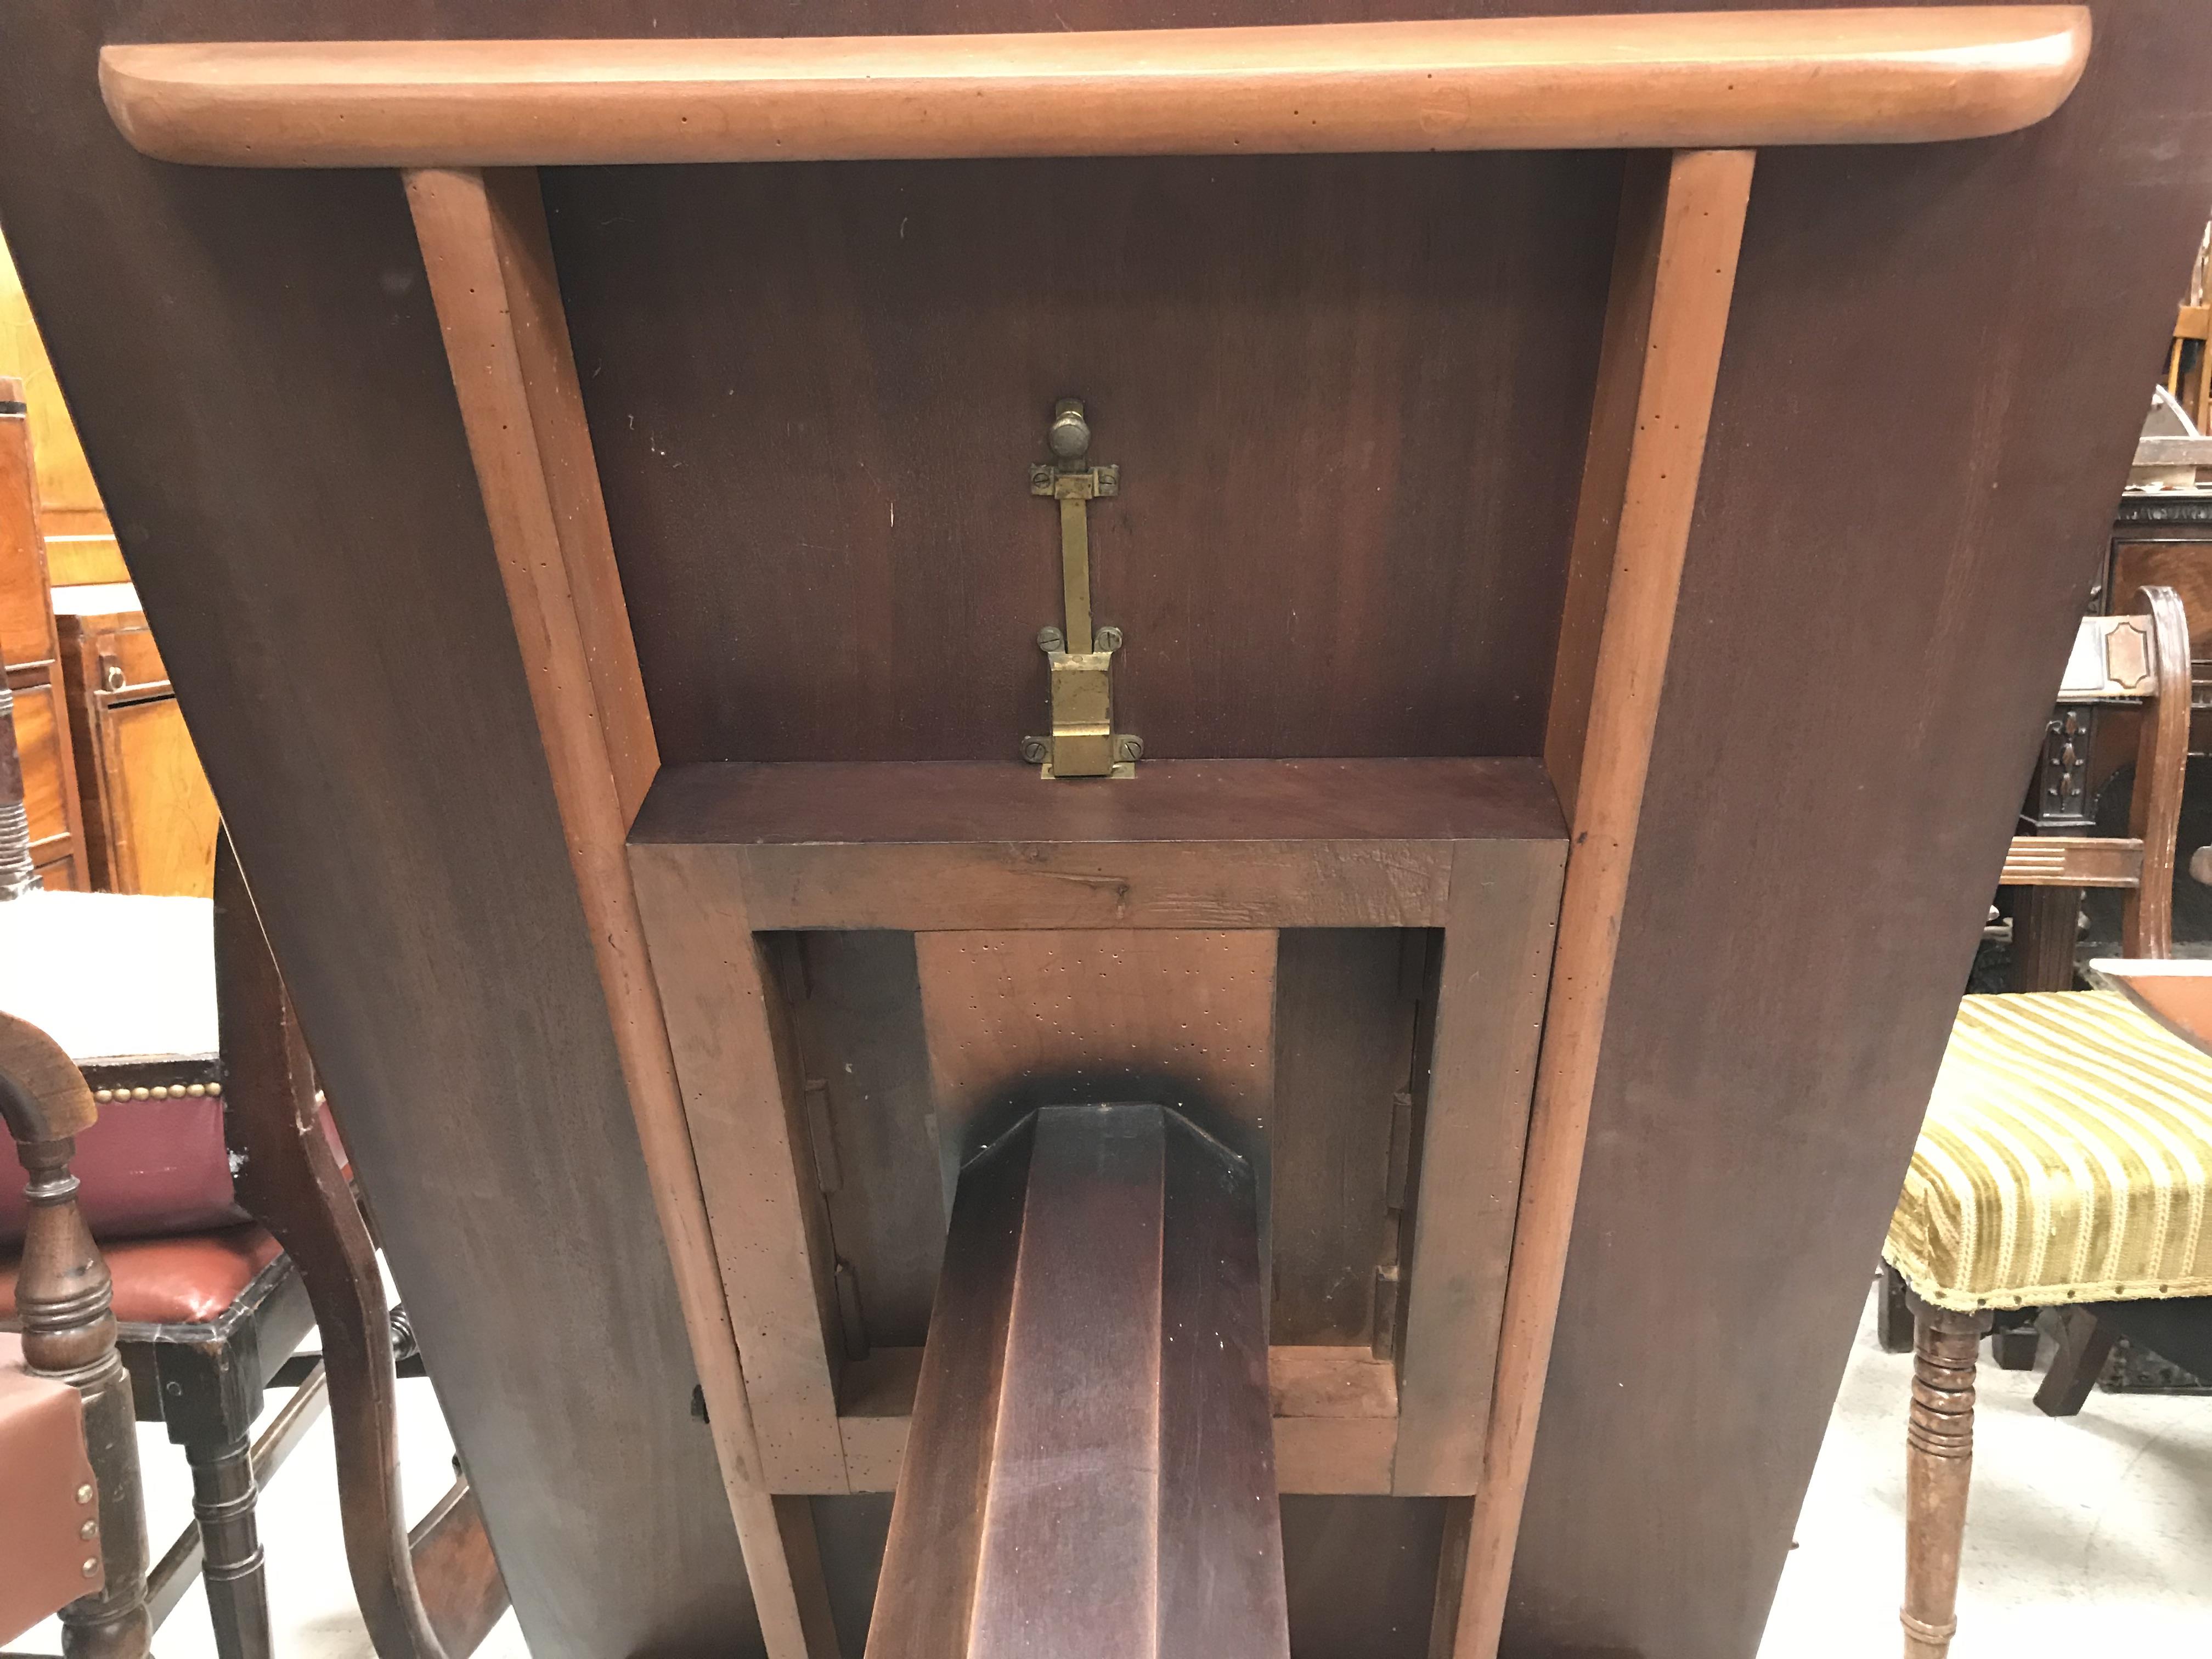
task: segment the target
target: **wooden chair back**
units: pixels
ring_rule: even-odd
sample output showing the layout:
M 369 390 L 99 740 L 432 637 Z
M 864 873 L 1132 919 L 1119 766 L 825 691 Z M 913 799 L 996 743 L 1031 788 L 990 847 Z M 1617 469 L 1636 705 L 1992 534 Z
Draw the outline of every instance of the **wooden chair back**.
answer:
M 2063 702 L 2143 701 L 2127 837 L 2018 836 L 2010 843 L 2000 885 L 2126 889 L 2122 917 L 2122 951 L 2130 958 L 2162 958 L 2171 956 L 2176 845 L 2189 743 L 2191 677 L 2189 635 L 2182 602 L 2171 586 L 2144 587 L 2133 614 L 2084 619 L 2059 693 Z

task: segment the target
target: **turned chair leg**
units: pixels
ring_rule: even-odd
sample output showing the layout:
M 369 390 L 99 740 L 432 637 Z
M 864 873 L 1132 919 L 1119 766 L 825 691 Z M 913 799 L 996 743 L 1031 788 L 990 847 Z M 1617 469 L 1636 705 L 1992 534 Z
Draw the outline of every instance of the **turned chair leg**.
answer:
M 188 1441 L 185 1449 L 193 1482 L 192 1508 L 200 1529 L 204 1550 L 203 1577 L 220 1659 L 273 1659 L 264 1552 L 258 1538 L 256 1514 L 258 1488 L 252 1464 L 250 1435 L 240 1432 L 234 1438 Z
M 1971 1470 L 1976 1364 L 1979 1343 L 1990 1322 L 1987 1313 L 1962 1313 L 1931 1306 L 1913 1299 L 1916 1334 L 1914 1373 L 1907 1441 L 1905 1596 L 1901 1612 L 1906 1659 L 1945 1659 L 1956 1628 L 1955 1603 Z

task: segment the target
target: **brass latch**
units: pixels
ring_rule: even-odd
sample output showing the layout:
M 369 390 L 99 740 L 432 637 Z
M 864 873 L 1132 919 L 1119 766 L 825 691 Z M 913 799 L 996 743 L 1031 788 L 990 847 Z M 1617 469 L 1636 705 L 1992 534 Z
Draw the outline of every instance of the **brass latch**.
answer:
M 1066 399 L 1057 403 L 1048 437 L 1054 461 L 1031 466 L 1031 495 L 1055 500 L 1059 505 L 1066 629 L 1045 627 L 1036 638 L 1048 661 L 1051 736 L 1024 738 L 1021 754 L 1048 778 L 1133 777 L 1143 746 L 1137 736 L 1113 732 L 1110 659 L 1122 642 L 1117 627 L 1092 627 L 1091 601 L 1087 511 L 1091 500 L 1119 493 L 1119 466 L 1088 463 L 1091 433 L 1079 400 Z

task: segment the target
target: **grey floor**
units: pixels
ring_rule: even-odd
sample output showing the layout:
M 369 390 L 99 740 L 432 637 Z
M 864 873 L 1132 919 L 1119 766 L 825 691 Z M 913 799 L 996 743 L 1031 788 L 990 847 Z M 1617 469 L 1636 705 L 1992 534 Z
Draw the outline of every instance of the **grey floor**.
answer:
M 2016 1659 L 2023 1654 L 2203 1655 L 2212 1651 L 2212 1397 L 2094 1394 L 2078 1418 L 2049 1419 L 2032 1406 L 2037 1373 L 2002 1371 L 1986 1361 L 1979 1371 L 1976 1451 L 1953 1659 Z M 1902 1581 L 1904 1438 L 1911 1359 L 1881 1352 L 1874 1338 L 1870 1300 L 1803 1506 L 1759 1659 L 1861 1659 L 1898 1653 L 1902 1644 L 1894 1613 Z
M 2029 1403 L 2036 1377 L 1984 1365 L 1976 1469 L 1962 1575 L 1960 1629 L 1953 1659 L 2015 1659 L 2023 1653 L 2205 1654 L 2212 1651 L 2212 1398 L 2096 1395 L 2074 1420 L 2045 1419 Z M 1910 1360 L 1881 1352 L 1873 1339 L 1870 1309 L 1856 1340 L 1774 1607 L 1759 1659 L 1869 1659 L 1899 1650 L 1894 1610 L 1901 1579 L 1903 1437 Z M 262 1498 L 276 1650 L 281 1659 L 371 1659 L 343 1563 L 327 1419 L 305 1439 Z M 452 1447 L 428 1382 L 400 1384 L 402 1473 L 412 1513 L 426 1510 L 449 1485 Z M 189 1484 L 181 1458 L 156 1427 L 142 1429 L 142 1455 L 156 1554 L 189 1516 Z M 213 1659 L 204 1595 L 197 1588 L 160 1632 L 159 1659 Z M 527 1659 L 512 1613 L 479 1650 L 485 1659 Z M 58 1636 L 51 1626 L 11 1645 L 18 1651 L 58 1652 Z

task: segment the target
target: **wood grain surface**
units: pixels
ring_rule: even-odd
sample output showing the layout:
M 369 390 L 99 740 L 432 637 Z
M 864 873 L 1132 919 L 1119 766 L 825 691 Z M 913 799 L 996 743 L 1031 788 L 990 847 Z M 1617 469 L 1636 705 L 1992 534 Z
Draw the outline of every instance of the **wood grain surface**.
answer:
M 2202 118 L 2212 48 L 2185 6 L 2099 4 L 2092 65 L 2069 105 L 2040 128 L 1995 143 L 1911 152 L 1762 154 L 1717 396 L 1592 1113 L 1591 1136 L 1502 1650 L 1510 1659 L 1620 1654 L 1679 1659 L 1753 1654 L 1925 1102 L 2132 447 L 2212 191 L 2212 156 L 2154 151 Z M 1788 1310 L 1753 1368 L 1722 1332 L 1729 1305 Z
M 1768 154 L 1754 195 L 1598 1081 L 1578 1223 L 1506 1626 L 1506 1654 L 1748 1659 L 1759 1629 L 2046 710 L 2212 190 L 2212 158 L 2172 136 L 2201 116 L 2212 52 L 2185 0 L 2106 0 L 2082 84 L 2052 119 L 2017 137 L 1931 149 Z M 1159 755 L 1536 754 L 1595 368 L 1620 168 L 1597 154 L 562 173 L 548 200 L 592 432 L 665 757 L 998 758 L 1044 708 L 1033 630 L 1053 616 L 1051 520 L 1014 492 L 1054 397 L 1084 394 L 1130 486 L 1094 534 L 1102 617 L 1127 628 L 1129 722 Z M 392 33 L 386 9 L 82 0 L 9 14 L 0 61 L 0 215 L 325 1073 L 352 1106 L 349 1139 L 536 1653 L 758 1651 L 727 1509 L 688 1397 L 695 1379 L 615 1060 L 595 975 L 400 189 L 390 179 L 166 168 L 130 151 L 96 97 L 96 49 L 108 41 Z M 1444 1508 L 1434 1500 L 1305 1498 L 1285 1505 L 1294 1641 L 1315 1656 L 1420 1651 Z M 959 26 L 1006 30 L 1384 19 L 1443 5 L 1166 0 L 981 0 Z M 547 34 L 771 32 L 789 23 L 768 4 L 556 0 L 531 15 Z M 876 33 L 945 25 L 927 0 L 856 0 L 840 24 Z M 407 14 L 428 35 L 516 27 L 447 0 Z M 824 1556 L 844 1607 L 872 1566 L 851 1528 Z M 1754 1302 L 1768 1319 L 1758 1367 L 1724 1337 Z M 959 453 L 923 466 L 916 434 Z
M 1660 700 L 1674 638 L 1679 596 L 1756 157 L 1749 151 L 1682 151 L 1648 182 L 1661 196 L 1633 440 L 1629 447 L 1578 781 L 1511 1246 L 1495 1377 L 1452 1650 L 1458 1659 L 1481 1659 L 1497 1650 L 1572 1230 L 1616 962 L 1621 917 L 1635 861 Z M 1621 256 L 1640 269 L 1641 249 L 1624 240 Z M 1614 290 L 1640 293 L 1634 279 Z
M 1527 761 L 1155 762 L 1121 789 L 1037 790 L 1034 775 L 1009 764 L 701 765 L 665 770 L 630 837 L 632 866 L 668 869 L 672 878 L 742 892 L 754 928 L 936 930 L 1429 927 L 1446 922 L 1457 860 L 1479 881 L 1529 843 L 1558 843 L 1565 831 L 1540 769 Z
M 1267 1173 L 1266 1121 L 1273 1097 L 1277 943 L 1274 933 L 1091 932 L 945 933 L 919 935 L 916 953 L 939 1140 L 954 1169 L 1007 1130 L 1022 1112 L 1066 1100 L 1149 1102 L 1174 1108 L 1251 1163 L 1266 1193 Z
M 1978 7 L 1435 21 L 1262 27 L 714 40 L 428 41 L 114 47 L 102 56 L 102 89 L 118 125 L 145 153 L 172 161 L 237 166 L 514 166 L 1037 155 L 1249 154 L 1573 147 L 1686 148 L 1958 139 L 2007 131 L 2046 116 L 2077 81 L 2088 46 L 2087 15 L 2079 6 Z
M 1121 466 L 1121 492 L 1091 509 L 1094 614 L 1125 632 L 1113 669 L 1116 719 L 1155 758 L 1536 754 L 1604 299 L 1620 164 L 1610 154 L 1553 154 L 583 170 L 547 175 L 548 204 L 596 449 L 664 761 L 1012 760 L 1048 713 L 1038 629 L 1061 617 L 1055 516 L 1026 489 L 1055 398 L 1085 398 L 1098 458 Z

